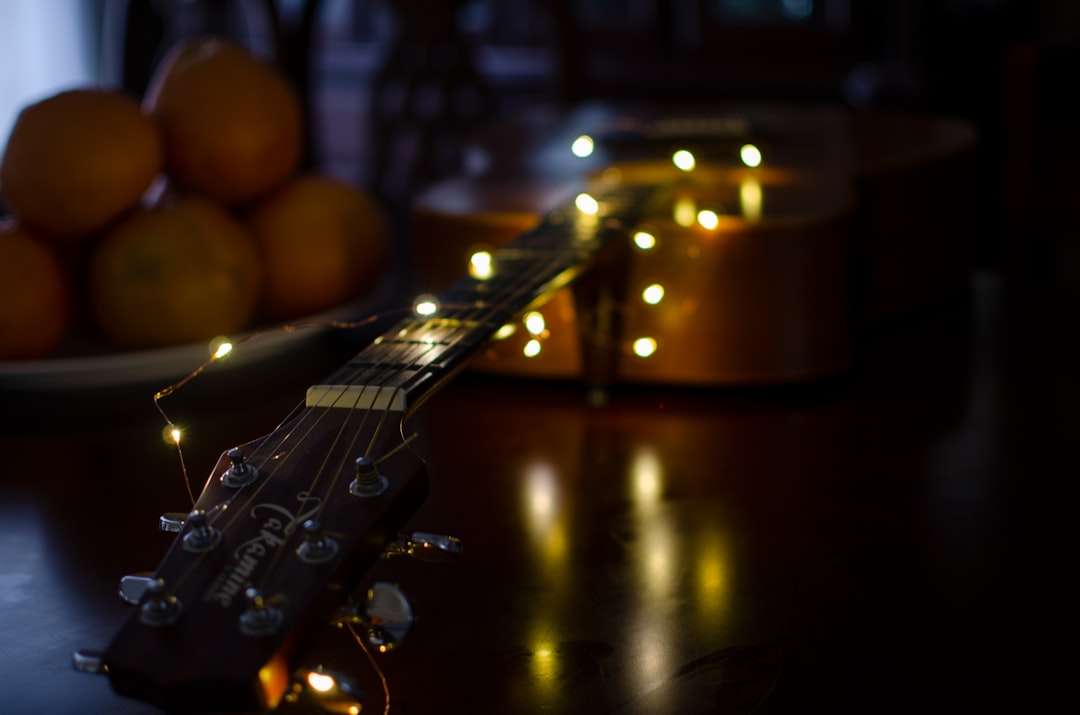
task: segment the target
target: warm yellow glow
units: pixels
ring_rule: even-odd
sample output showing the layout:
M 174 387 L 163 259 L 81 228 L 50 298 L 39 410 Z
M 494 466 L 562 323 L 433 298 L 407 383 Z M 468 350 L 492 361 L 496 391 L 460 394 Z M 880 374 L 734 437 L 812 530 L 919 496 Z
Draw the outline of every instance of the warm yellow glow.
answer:
M 633 351 L 635 355 L 644 358 L 651 356 L 656 352 L 657 346 L 656 340 L 650 337 L 642 337 L 635 340 L 633 344 Z
M 642 446 L 634 453 L 630 468 L 632 479 L 632 495 L 637 505 L 647 509 L 659 503 L 662 493 L 663 471 L 661 460 L 651 447 Z
M 696 602 L 697 622 L 710 631 L 723 628 L 725 623 L 730 619 L 732 606 L 731 579 L 732 558 L 729 546 L 715 523 L 712 527 L 703 529 L 697 541 L 693 561 L 690 565 L 690 572 L 693 576 L 693 590 L 687 594 Z
M 536 458 L 524 466 L 524 484 L 528 519 L 536 534 L 547 534 L 556 516 L 558 497 L 558 476 L 555 467 L 545 459 Z
M 652 305 L 660 303 L 664 296 L 665 292 L 664 287 L 660 284 L 651 284 L 642 291 L 642 298 L 645 303 Z
M 723 594 L 726 582 L 724 555 L 701 549 L 700 553 L 697 575 L 697 582 L 701 603 L 717 603 Z
M 593 139 L 587 135 L 581 135 L 572 143 L 571 150 L 574 155 L 580 158 L 584 158 L 590 156 L 593 152 L 595 147 Z
M 632 675 L 644 690 L 658 689 L 669 682 L 672 658 L 676 657 L 673 652 L 672 644 L 675 631 L 668 620 L 652 612 L 640 613 L 633 623 L 633 651 L 637 656 L 634 662 L 637 672 Z
M 527 342 L 523 349 L 524 356 L 528 358 L 534 358 L 540 354 L 542 347 L 541 342 L 534 338 Z
M 353 705 L 349 706 L 347 711 L 349 715 L 359 715 L 361 709 L 359 705 Z
M 709 210 L 703 210 L 697 213 L 697 221 L 700 226 L 709 230 L 713 230 L 717 228 L 719 224 L 719 218 L 716 212 Z
M 494 333 L 493 339 L 498 340 L 506 339 L 515 333 L 517 329 L 516 325 L 508 323 L 509 324 L 505 324 Z
M 639 231 L 634 234 L 633 239 L 634 242 L 637 247 L 642 250 L 652 250 L 656 245 L 656 238 L 651 233 L 644 231 Z
M 582 193 L 577 195 L 574 202 L 579 211 L 588 215 L 596 215 L 599 211 L 599 202 L 588 193 Z
M 655 527 L 650 527 L 644 536 L 644 547 L 643 566 L 647 584 L 654 593 L 660 593 L 672 583 L 671 575 L 675 571 L 676 565 L 673 561 L 676 549 L 670 532 L 670 528 L 662 524 Z
M 555 653 L 549 646 L 543 645 L 537 647 L 533 652 L 533 656 L 531 664 L 532 674 L 539 683 L 549 687 L 554 684 L 557 674 L 557 662 Z
M 181 430 L 176 425 L 169 424 L 164 427 L 162 431 L 162 438 L 165 443 L 178 445 L 180 443 L 182 436 Z
M 209 352 L 213 359 L 217 360 L 222 358 L 229 354 L 233 348 L 231 341 L 226 336 L 217 336 L 210 341 L 209 346 Z
M 693 226 L 696 220 L 697 214 L 697 205 L 693 198 L 687 197 L 680 197 L 675 200 L 673 207 L 673 217 L 675 222 L 679 225 L 685 227 Z
M 291 675 L 288 666 L 280 656 L 275 656 L 259 669 L 258 678 L 263 691 L 264 700 L 269 710 L 275 710 L 290 687 Z
M 760 220 L 762 214 L 763 196 L 761 184 L 756 179 L 746 179 L 740 182 L 740 206 L 742 214 L 749 220 L 754 221 Z
M 696 160 L 693 154 L 687 150 L 678 150 L 673 154 L 672 159 L 673 164 L 682 171 L 687 172 L 692 171 L 696 165 Z
M 740 150 L 740 157 L 742 161 L 747 167 L 756 168 L 762 163 L 762 155 L 759 149 L 754 144 L 744 144 Z
M 569 546 L 566 530 L 561 513 L 558 474 L 555 467 L 545 459 L 537 459 L 525 465 L 523 474 L 524 520 L 529 528 L 532 543 L 542 557 L 545 565 L 557 568 L 565 559 Z
M 617 167 L 608 167 L 603 172 L 601 176 L 602 181 L 607 184 L 616 184 L 621 182 L 622 178 L 622 171 Z
M 420 296 L 415 299 L 413 305 L 415 313 L 419 316 L 427 317 L 436 314 L 439 308 L 437 298 L 431 295 L 426 294 Z
M 536 337 L 543 334 L 546 328 L 546 323 L 543 315 L 537 311 L 530 311 L 523 317 L 523 322 L 528 332 Z
M 312 671 L 307 674 L 307 683 L 315 691 L 322 693 L 330 692 L 336 685 L 336 681 L 332 676 L 322 673 Z
M 473 253 L 470 257 L 468 270 L 470 275 L 474 278 L 481 280 L 486 280 L 492 277 L 493 273 L 493 263 L 492 254 L 485 250 L 480 250 Z

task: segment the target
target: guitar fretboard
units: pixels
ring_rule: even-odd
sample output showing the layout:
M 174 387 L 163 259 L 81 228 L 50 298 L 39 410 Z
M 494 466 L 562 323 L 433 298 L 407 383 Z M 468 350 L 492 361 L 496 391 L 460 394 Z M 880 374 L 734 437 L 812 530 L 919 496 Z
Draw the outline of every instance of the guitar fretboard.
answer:
M 594 213 L 582 211 L 572 200 L 548 214 L 538 226 L 492 254 L 491 270 L 485 277 L 463 276 L 438 296 L 438 312 L 432 316 L 404 319 L 355 356 L 320 385 L 309 391 L 308 405 L 329 405 L 346 391 L 356 398 L 334 403 L 350 407 L 370 405 L 376 399 L 404 405 L 413 403 L 445 376 L 459 367 L 501 327 L 545 300 L 576 277 L 614 236 L 625 234 L 638 219 L 646 201 L 655 191 L 655 187 L 620 185 L 592 195 L 599 209 Z

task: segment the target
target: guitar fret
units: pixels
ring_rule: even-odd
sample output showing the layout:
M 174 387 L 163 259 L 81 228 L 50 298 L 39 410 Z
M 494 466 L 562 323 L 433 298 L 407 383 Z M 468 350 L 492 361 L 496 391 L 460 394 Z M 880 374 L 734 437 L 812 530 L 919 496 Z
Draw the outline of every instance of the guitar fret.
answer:
M 406 405 L 406 394 L 403 390 L 391 387 L 362 385 L 316 385 L 308 388 L 306 396 L 306 407 L 390 410 L 404 412 Z

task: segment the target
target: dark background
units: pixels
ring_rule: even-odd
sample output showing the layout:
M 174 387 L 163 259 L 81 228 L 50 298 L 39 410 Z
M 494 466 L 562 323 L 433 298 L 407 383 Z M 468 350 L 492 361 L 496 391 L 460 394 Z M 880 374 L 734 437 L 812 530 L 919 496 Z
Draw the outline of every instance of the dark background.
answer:
M 758 389 L 643 386 L 618 388 L 606 410 L 588 408 L 579 385 L 465 375 L 433 399 L 418 424 L 433 490 L 413 526 L 463 537 L 467 556 L 450 568 L 405 564 L 378 573 L 405 584 L 422 618 L 407 646 L 383 661 L 397 713 L 906 713 L 1057 712 L 1070 708 L 1074 499 L 1080 249 L 1075 194 L 1080 125 L 1071 107 L 1080 20 L 1076 2 L 855 0 L 809 3 L 680 1 L 516 2 L 512 0 L 282 3 L 276 20 L 265 2 L 100 2 L 104 65 L 137 93 L 162 49 L 178 36 L 216 30 L 241 39 L 280 64 L 307 96 L 312 124 L 308 161 L 372 187 L 396 212 L 403 250 L 408 251 L 407 203 L 423 187 L 468 168 L 467 140 L 493 119 L 546 116 L 588 100 L 709 101 L 750 98 L 954 114 L 979 130 L 974 266 L 964 299 L 941 303 L 858 336 L 858 360 L 848 373 L 812 384 Z M 118 575 L 151 567 L 168 543 L 153 527 L 158 512 L 184 508 L 174 452 L 159 446 L 160 421 L 143 392 L 131 403 L 116 395 L 3 393 L 1 397 L 0 587 L 0 713 L 149 713 L 149 706 L 113 695 L 107 683 L 70 672 L 71 650 L 103 647 L 126 612 L 113 595 Z M 196 428 L 186 453 L 196 484 L 222 449 L 268 431 L 310 384 L 341 362 L 349 347 L 333 342 L 257 373 L 195 383 L 175 407 Z M 394 109 L 386 94 L 411 73 L 476 91 L 460 112 L 438 117 L 449 138 L 423 167 L 386 151 L 396 133 L 426 126 L 431 116 Z M 351 665 L 378 707 L 382 687 L 353 644 L 330 641 L 321 650 Z M 418 42 L 462 47 L 458 64 L 418 64 L 409 47 Z M 656 468 L 660 490 L 645 490 Z
M 593 100 L 709 102 L 749 98 L 938 112 L 970 119 L 980 130 L 977 260 L 995 266 L 1015 248 L 1034 250 L 1030 238 L 1075 217 L 1069 188 L 1076 149 L 1077 123 L 1069 104 L 1071 83 L 1079 64 L 1080 11 L 1067 0 L 853 0 L 546 0 L 403 0 L 399 2 L 143 2 L 105 4 L 103 37 L 124 36 L 111 45 L 113 73 L 130 90 L 140 93 L 164 48 L 177 37 L 203 32 L 227 33 L 279 63 L 306 95 L 312 116 L 308 161 L 373 187 L 392 201 L 410 195 L 435 179 L 463 170 L 462 139 L 491 119 L 542 115 Z M 436 109 L 437 118 L 394 103 L 391 95 L 403 81 L 474 91 L 474 101 Z M 402 170 L 401 163 L 418 159 L 388 156 L 396 134 L 436 124 L 422 166 Z M 460 52 L 455 63 L 416 59 L 416 47 L 455 47 Z

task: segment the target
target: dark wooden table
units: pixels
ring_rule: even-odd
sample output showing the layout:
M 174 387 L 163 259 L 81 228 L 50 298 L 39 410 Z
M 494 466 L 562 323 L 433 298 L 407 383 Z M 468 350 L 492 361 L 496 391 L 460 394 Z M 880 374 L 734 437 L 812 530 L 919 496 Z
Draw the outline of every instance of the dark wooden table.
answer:
M 1058 648 L 1070 554 L 1065 486 L 1076 478 L 1076 289 L 1053 282 L 1013 291 L 991 274 L 973 278 L 971 300 L 941 306 L 861 335 L 857 365 L 845 375 L 809 385 L 759 389 L 619 387 L 606 408 L 587 407 L 579 386 L 464 375 L 434 397 L 416 421 L 433 491 L 412 526 L 462 537 L 466 553 L 457 565 L 385 562 L 371 575 L 399 582 L 413 599 L 419 620 L 405 645 L 378 660 L 388 682 L 392 713 L 569 713 L 1036 712 L 1063 675 Z M 71 651 L 104 646 L 126 612 L 115 594 L 120 575 L 153 567 L 169 542 L 155 527 L 159 513 L 189 507 L 176 456 L 160 439 L 161 422 L 149 402 L 150 391 L 134 396 L 4 394 L 0 454 L 0 711 L 7 715 L 153 712 L 149 706 L 113 695 L 107 680 L 73 672 Z M 249 380 L 210 382 L 175 400 L 174 417 L 192 426 L 184 455 L 198 485 L 222 449 L 268 431 L 310 384 L 347 355 L 348 346 L 330 339 L 311 353 Z M 365 713 L 383 709 L 381 682 L 347 632 L 329 630 L 310 656 L 356 675 L 368 694 Z

